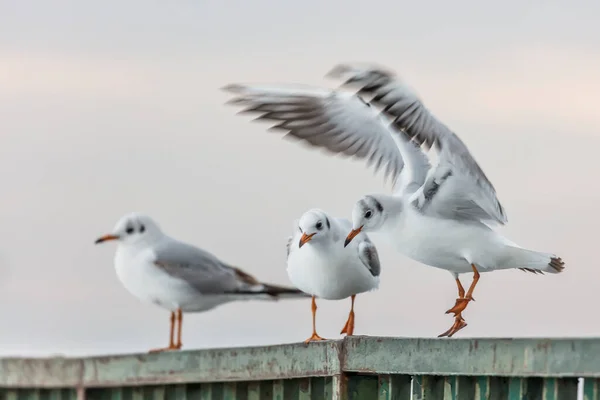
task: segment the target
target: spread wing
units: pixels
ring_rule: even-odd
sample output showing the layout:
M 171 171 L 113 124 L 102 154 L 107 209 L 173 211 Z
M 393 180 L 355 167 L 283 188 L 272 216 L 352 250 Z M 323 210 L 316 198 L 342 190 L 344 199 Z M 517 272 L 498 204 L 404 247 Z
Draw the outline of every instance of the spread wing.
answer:
M 375 172 L 384 167 L 386 178 L 390 176 L 395 184 L 404 168 L 406 156 L 408 162 L 420 157 L 426 157 L 420 149 L 408 143 L 410 139 L 404 132 L 390 128 L 388 120 L 357 95 L 342 91 L 308 87 L 289 86 L 233 85 L 225 86 L 224 90 L 233 93 L 235 97 L 228 103 L 243 106 L 242 112 L 258 115 L 256 119 L 277 123 L 271 129 L 284 131 L 287 137 L 291 137 L 334 153 L 367 160 L 369 165 L 374 164 Z M 418 182 L 417 187 L 421 185 L 427 172 L 426 172 L 402 177 L 404 188 L 413 181 L 415 175 Z M 425 164 L 421 162 L 415 165 L 417 169 L 424 168 Z
M 507 222 L 506 214 L 498 199 L 493 186 L 460 138 L 434 116 L 423 104 L 414 92 L 405 84 L 396 79 L 393 73 L 382 68 L 368 65 L 338 65 L 327 75 L 343 79 L 342 86 L 358 88 L 358 94 L 371 97 L 369 103 L 382 110 L 383 114 L 390 118 L 395 129 L 406 132 L 412 141 L 425 148 L 435 146 L 439 153 L 439 163 L 424 185 L 412 199 L 422 198 L 415 204 L 420 210 L 429 214 L 448 218 L 452 218 L 493 221 L 502 224 Z

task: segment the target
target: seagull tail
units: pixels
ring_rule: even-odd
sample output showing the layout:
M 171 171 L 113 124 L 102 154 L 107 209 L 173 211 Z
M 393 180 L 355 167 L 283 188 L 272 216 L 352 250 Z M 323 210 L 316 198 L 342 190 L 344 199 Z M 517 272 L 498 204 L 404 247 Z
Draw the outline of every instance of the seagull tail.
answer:
M 260 292 L 268 295 L 275 300 L 282 299 L 289 299 L 306 298 L 311 296 L 296 288 L 267 284 L 262 284 L 263 290 Z
M 543 274 L 544 273 L 554 273 L 552 274 L 560 273 L 564 270 L 565 264 L 560 257 L 553 254 L 534 251 L 512 246 L 508 248 L 517 269 L 527 272 Z
M 238 295 L 244 295 L 249 299 L 276 300 L 282 299 L 305 298 L 310 296 L 296 288 L 276 285 L 259 282 L 257 279 L 237 267 L 229 266 L 239 280 L 241 285 L 239 289 L 234 292 Z

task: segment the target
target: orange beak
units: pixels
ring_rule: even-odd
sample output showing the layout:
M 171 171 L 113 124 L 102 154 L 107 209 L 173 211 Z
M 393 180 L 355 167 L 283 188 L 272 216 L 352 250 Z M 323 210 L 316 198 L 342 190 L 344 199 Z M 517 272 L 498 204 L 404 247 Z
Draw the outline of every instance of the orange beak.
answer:
M 120 236 L 109 234 L 106 235 L 102 236 L 95 241 L 94 243 L 97 244 L 107 241 L 112 240 L 118 240 Z
M 309 235 L 303 233 L 302 237 L 300 239 L 299 244 L 299 248 L 300 248 L 305 244 L 311 240 L 312 238 L 316 233 L 313 233 Z
M 362 226 L 357 229 L 353 229 L 348 235 L 345 241 L 344 246 L 345 247 L 360 233 L 363 227 L 364 226 Z

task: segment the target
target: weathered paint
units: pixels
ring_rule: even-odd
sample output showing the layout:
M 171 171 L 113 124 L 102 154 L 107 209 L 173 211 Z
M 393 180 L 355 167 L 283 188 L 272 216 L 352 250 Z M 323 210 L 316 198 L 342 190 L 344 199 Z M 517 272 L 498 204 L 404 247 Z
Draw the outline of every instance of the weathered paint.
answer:
M 350 337 L 345 342 L 345 357 L 344 370 L 356 372 L 372 372 L 374 368 L 380 373 L 395 374 L 429 375 L 433 374 L 446 375 L 488 375 L 522 377 L 524 376 L 557 377 L 571 376 L 576 377 L 600 377 L 600 339 L 595 338 L 573 339 L 450 339 L 388 338 L 366 337 Z
M 248 348 L 217 349 L 168 353 L 67 359 L 0 359 L 0 400 L 32 400 L 36 399 L 71 400 L 171 400 L 410 400 L 515 400 L 520 399 L 575 400 L 577 391 L 577 377 L 585 377 L 583 390 L 585 400 L 600 400 L 600 339 L 411 339 L 352 337 L 340 341 Z

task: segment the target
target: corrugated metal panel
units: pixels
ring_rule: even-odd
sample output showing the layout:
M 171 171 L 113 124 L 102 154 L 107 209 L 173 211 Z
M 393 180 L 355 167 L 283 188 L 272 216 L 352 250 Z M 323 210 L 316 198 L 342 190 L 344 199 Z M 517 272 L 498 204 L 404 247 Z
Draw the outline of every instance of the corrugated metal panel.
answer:
M 583 392 L 584 396 L 584 400 L 600 400 L 600 379 L 584 379 L 584 387 Z
M 417 376 L 414 381 L 413 400 L 436 399 L 443 400 L 447 399 L 506 400 L 537 399 L 542 400 L 577 400 L 578 380 L 574 378 L 559 379 L 553 378 L 525 378 L 491 377 L 487 376 L 479 377 L 460 377 L 453 376 L 449 377 L 437 376 Z
M 63 389 L 10 389 L 4 390 L 0 389 L 0 400 L 77 400 L 77 390 L 69 388 L 65 388 Z
M 345 392 L 336 395 L 333 377 L 240 382 L 131 386 L 108 388 L 88 388 L 81 397 L 77 397 L 77 391 L 73 389 L 16 389 L 0 390 L 0 400 L 412 400 L 575 400 L 577 396 L 577 379 L 531 378 L 415 376 L 411 383 L 411 377 L 403 375 L 365 375 L 353 374 L 346 377 Z M 584 400 L 599 400 L 599 382 L 595 379 L 589 379 L 584 386 Z
M 244 382 L 207 383 L 195 384 L 167 385 L 156 385 L 140 387 L 106 388 L 88 389 L 86 400 L 327 400 L 332 399 L 332 378 L 313 378 Z

